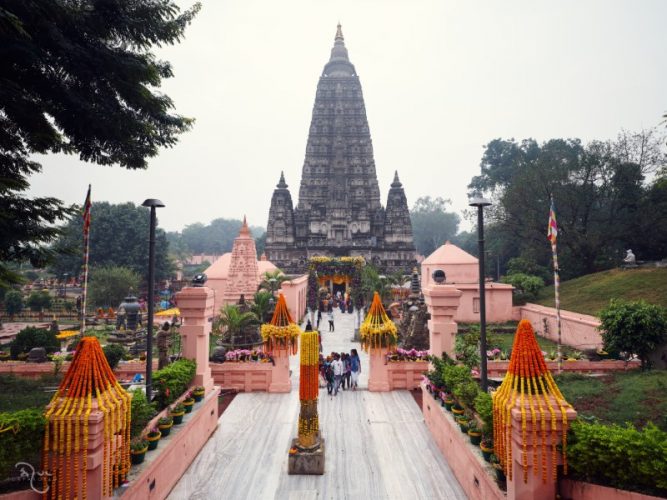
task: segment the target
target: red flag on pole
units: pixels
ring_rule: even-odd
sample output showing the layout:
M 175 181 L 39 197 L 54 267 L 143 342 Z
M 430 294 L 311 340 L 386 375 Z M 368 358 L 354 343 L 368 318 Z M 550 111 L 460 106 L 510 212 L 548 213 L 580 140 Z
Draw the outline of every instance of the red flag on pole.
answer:
M 549 215 L 548 228 L 547 237 L 549 241 L 550 241 L 552 245 L 556 244 L 558 231 L 555 209 L 553 199 L 552 197 Z
M 89 183 L 89 186 L 84 204 L 83 211 L 83 228 L 84 234 L 88 234 L 91 220 L 91 186 Z

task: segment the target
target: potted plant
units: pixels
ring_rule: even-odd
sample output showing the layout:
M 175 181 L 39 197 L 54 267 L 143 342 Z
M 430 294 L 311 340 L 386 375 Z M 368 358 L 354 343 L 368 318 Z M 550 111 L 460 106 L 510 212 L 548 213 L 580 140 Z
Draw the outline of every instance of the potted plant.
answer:
M 0 361 L 5 361 L 10 359 L 10 353 L 5 351 L 0 351 Z
M 191 413 L 195 400 L 190 393 L 189 393 L 183 401 L 182 403 L 183 407 L 184 405 L 185 413 Z
M 158 423 L 158 428 L 161 433 L 161 437 L 165 437 L 169 435 L 173 424 L 173 418 L 169 416 L 159 418 Z
M 493 441 L 489 436 L 484 436 L 480 443 L 480 448 L 482 452 L 485 461 L 490 462 L 493 451 Z
M 131 463 L 135 465 L 142 463 L 144 461 L 145 455 L 149 445 L 148 441 L 142 438 L 135 438 L 130 442 Z
M 499 460 L 498 458 L 495 454 L 491 456 L 490 462 L 496 473 L 496 476 L 499 483 L 504 483 L 506 479 L 504 471 L 501 464 L 500 465 Z
M 467 433 L 470 439 L 471 444 L 476 446 L 480 444 L 482 435 L 479 429 L 475 420 L 471 420 L 468 426 Z
M 173 419 L 173 424 L 178 425 L 182 423 L 183 417 L 185 413 L 185 407 L 180 403 L 173 406 L 170 410 L 169 414 Z
M 159 429 L 156 427 L 152 428 L 146 436 L 146 440 L 148 441 L 148 450 L 154 450 L 158 447 L 159 441 L 162 435 Z
M 453 403 L 452 412 L 455 416 L 460 416 L 464 414 L 464 409 L 457 401 L 454 405 Z
M 465 432 L 466 434 L 468 429 L 469 423 L 468 417 L 462 415 L 457 417 L 456 416 L 456 421 L 460 428 L 460 431 L 465 434 Z
M 443 405 L 446 409 L 448 411 L 452 411 L 452 408 L 455 402 L 453 398 L 450 394 L 446 394 L 444 399 L 443 400 Z
M 193 390 L 191 394 L 194 399 L 195 402 L 199 402 L 203 399 L 205 392 L 205 388 L 201 386 L 196 386 Z

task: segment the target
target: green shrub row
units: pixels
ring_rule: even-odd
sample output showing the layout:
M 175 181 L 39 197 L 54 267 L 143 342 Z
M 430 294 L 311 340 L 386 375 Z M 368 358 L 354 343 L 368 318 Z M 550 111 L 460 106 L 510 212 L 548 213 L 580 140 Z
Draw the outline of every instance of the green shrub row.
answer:
M 19 462 L 27 462 L 34 466 L 37 471 L 40 466 L 41 454 L 45 424 L 45 420 L 42 409 L 28 409 L 5 413 L 0 413 L 0 432 L 0 448 L 0 480 L 16 474 L 15 465 Z
M 190 385 L 194 377 L 196 369 L 196 365 L 195 361 L 186 359 L 181 359 L 160 370 L 156 371 L 153 375 L 153 382 L 154 388 L 157 392 L 156 398 L 159 409 L 163 409 L 176 400 L 179 396 L 185 392 Z
M 625 427 L 614 425 L 609 426 L 597 423 L 589 423 L 578 420 L 572 423 L 569 433 L 567 454 L 570 467 L 577 478 L 585 481 L 626 490 L 636 491 L 658 496 L 667 496 L 667 434 L 650 423 L 643 430 L 637 430 L 629 424 Z
M 157 413 L 153 403 L 149 403 L 143 390 L 141 389 L 136 389 L 129 392 L 132 396 L 131 409 L 131 438 L 139 437 L 148 423 Z

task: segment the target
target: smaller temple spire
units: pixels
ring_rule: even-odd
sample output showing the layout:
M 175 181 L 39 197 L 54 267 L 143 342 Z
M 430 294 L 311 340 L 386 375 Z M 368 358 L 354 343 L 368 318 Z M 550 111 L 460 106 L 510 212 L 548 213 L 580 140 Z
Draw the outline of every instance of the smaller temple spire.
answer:
M 392 188 L 398 188 L 402 187 L 402 184 L 399 179 L 398 173 L 396 170 L 395 173 L 394 179 L 391 185 Z
M 335 38 L 335 41 L 344 41 L 344 38 L 342 32 L 342 28 L 340 22 L 338 22 L 337 26 L 337 30 Z
M 243 223 L 239 233 L 239 236 L 244 235 L 249 235 L 250 233 L 247 223 L 246 215 L 244 213 Z
M 279 182 L 276 186 L 277 188 L 281 189 L 285 189 L 289 186 L 286 183 L 284 176 L 284 172 L 282 170 Z

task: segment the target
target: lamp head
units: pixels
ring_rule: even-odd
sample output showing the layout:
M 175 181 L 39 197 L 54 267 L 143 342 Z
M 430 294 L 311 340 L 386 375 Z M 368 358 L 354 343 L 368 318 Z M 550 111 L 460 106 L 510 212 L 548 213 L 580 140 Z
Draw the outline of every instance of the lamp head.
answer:
M 477 196 L 472 198 L 469 201 L 469 206 L 480 207 L 484 207 L 489 206 L 493 203 L 489 200 L 480 196 Z
M 165 206 L 160 200 L 156 199 L 146 199 L 142 204 L 142 206 L 147 207 L 154 207 L 158 208 L 165 207 Z
M 196 275 L 195 275 L 192 280 L 192 286 L 195 287 L 203 287 L 205 284 L 207 280 L 207 275 L 204 273 L 200 273 Z

